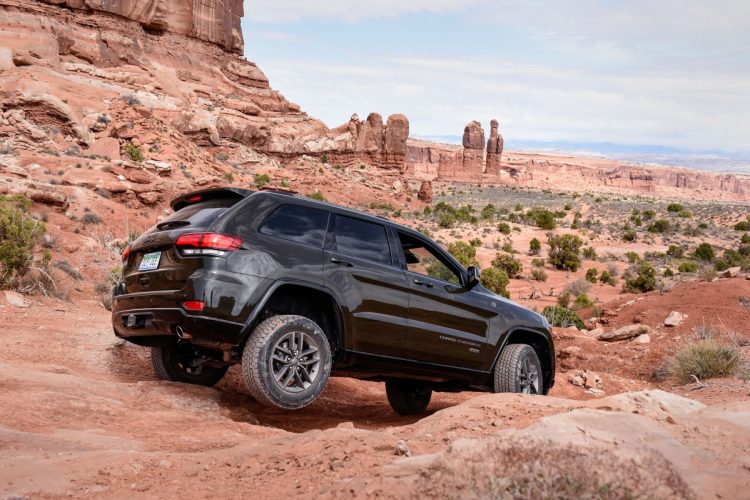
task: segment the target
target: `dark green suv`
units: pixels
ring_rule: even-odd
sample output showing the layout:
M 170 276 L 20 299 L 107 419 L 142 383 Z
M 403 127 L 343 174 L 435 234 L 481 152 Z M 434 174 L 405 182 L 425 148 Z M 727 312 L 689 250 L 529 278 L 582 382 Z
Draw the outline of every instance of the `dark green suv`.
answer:
M 216 384 L 232 364 L 240 364 L 250 392 L 259 402 L 288 409 L 302 408 L 315 400 L 322 392 L 331 374 L 385 382 L 391 406 L 402 415 L 422 412 L 428 405 L 432 391 L 484 391 L 546 394 L 554 383 L 555 353 L 549 325 L 543 317 L 490 292 L 480 284 L 478 268 L 464 269 L 452 256 L 423 234 L 382 218 L 281 192 L 214 189 L 185 194 L 172 202 L 174 213 L 134 241 L 123 253 L 123 279 L 114 289 L 112 322 L 117 336 L 152 349 L 152 362 L 157 375 L 166 380 L 206 385 Z

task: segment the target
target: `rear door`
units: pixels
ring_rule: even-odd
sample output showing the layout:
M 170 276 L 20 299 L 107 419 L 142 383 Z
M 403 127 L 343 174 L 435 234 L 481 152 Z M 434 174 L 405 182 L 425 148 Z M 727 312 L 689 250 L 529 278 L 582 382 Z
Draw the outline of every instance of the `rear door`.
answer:
M 408 316 L 410 328 L 408 344 L 409 355 L 413 359 L 422 362 L 474 369 L 482 369 L 488 352 L 487 337 L 491 314 L 488 310 L 485 297 L 464 287 L 462 272 L 443 252 L 428 241 L 407 233 L 397 232 L 411 290 Z
M 396 242 L 389 241 L 389 233 L 384 224 L 338 214 L 333 217 L 325 258 L 325 277 L 327 286 L 337 291 L 351 333 L 346 340 L 346 349 L 373 355 L 402 357 L 408 335 L 407 316 L 410 288 L 404 272 L 394 260 L 391 249 Z

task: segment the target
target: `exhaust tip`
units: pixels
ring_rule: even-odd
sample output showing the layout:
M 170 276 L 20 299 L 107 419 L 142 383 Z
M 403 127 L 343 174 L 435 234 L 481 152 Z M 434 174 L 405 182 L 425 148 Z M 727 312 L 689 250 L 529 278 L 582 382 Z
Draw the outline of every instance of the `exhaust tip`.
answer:
M 178 326 L 175 327 L 175 332 L 177 336 L 181 339 L 190 339 L 191 335 L 183 331 L 182 327 L 178 325 Z

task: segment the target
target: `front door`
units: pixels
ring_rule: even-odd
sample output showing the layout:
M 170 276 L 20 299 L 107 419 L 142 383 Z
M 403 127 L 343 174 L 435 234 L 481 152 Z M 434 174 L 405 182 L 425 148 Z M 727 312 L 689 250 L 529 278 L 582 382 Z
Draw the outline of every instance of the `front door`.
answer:
M 330 232 L 324 261 L 326 286 L 337 291 L 351 334 L 347 337 L 345 348 L 352 351 L 376 355 L 399 357 L 403 355 L 408 335 L 407 317 L 410 289 L 406 274 L 400 267 L 398 262 L 394 263 L 387 230 L 384 225 L 354 217 L 336 215 Z
M 398 232 L 411 289 L 408 314 L 410 329 L 408 345 L 411 358 L 422 362 L 475 369 L 483 366 L 487 355 L 487 334 L 491 315 L 485 306 L 486 298 L 482 295 L 467 289 L 462 285 L 462 271 L 439 249 L 427 241 L 412 235 Z

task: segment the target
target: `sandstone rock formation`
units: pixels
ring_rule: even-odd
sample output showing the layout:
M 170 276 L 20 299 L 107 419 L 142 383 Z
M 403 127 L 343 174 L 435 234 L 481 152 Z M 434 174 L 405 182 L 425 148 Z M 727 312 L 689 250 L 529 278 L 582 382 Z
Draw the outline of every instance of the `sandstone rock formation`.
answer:
M 422 181 L 420 188 L 418 192 L 418 199 L 426 203 L 431 203 L 433 199 L 433 194 L 432 185 L 430 181 Z
M 399 114 L 390 116 L 384 125 L 381 115 L 372 112 L 364 122 L 360 121 L 359 116 L 355 113 L 348 123 L 336 128 L 331 131 L 335 142 L 320 149 L 329 155 L 334 162 L 346 166 L 356 166 L 363 160 L 371 164 L 382 168 L 403 170 L 406 162 L 406 144 L 409 134 L 409 122 L 406 116 Z
M 121 0 L 117 1 L 107 0 L 40 0 L 46 3 L 90 11 L 100 11 L 124 17 L 137 22 L 152 33 L 169 32 L 186 35 L 219 45 L 225 49 L 239 54 L 243 53 L 243 40 L 240 24 L 243 13 L 243 0 Z
M 463 138 L 463 173 L 469 177 L 480 177 L 484 170 L 484 158 L 485 138 L 484 131 L 481 125 L 478 121 L 473 121 L 465 127 Z
M 490 137 L 487 143 L 487 153 L 485 173 L 492 175 L 499 175 L 500 171 L 501 159 L 504 143 L 503 137 L 498 133 L 499 124 L 497 120 L 492 120 Z

